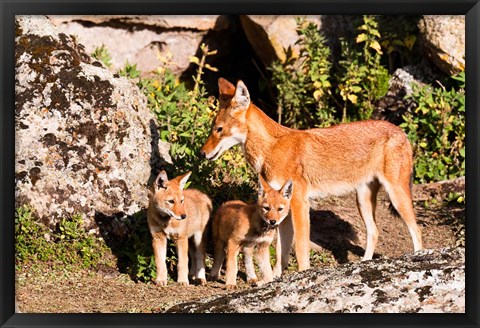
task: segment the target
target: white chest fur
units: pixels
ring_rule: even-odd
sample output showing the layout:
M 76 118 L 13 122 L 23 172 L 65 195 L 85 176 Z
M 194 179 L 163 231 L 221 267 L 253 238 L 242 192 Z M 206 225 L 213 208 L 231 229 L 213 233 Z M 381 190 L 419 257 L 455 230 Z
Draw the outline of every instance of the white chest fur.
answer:
M 273 235 L 271 234 L 264 234 L 266 235 L 256 236 L 246 236 L 245 239 L 245 243 L 250 245 L 253 244 L 271 243 L 273 239 Z
M 177 229 L 173 227 L 167 227 L 163 230 L 167 237 L 167 238 L 172 239 L 178 238 L 179 233 Z

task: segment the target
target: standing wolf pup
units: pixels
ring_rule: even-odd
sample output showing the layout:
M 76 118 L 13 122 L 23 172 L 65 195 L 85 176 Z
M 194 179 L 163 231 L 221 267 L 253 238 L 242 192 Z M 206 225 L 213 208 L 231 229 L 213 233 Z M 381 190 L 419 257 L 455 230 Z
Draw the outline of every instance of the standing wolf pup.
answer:
M 415 251 L 422 249 L 422 240 L 420 231 L 417 225 L 411 197 L 412 153 L 411 146 L 405 134 L 399 127 L 384 121 L 363 121 L 338 125 L 323 129 L 294 130 L 282 126 L 271 119 L 250 101 L 250 96 L 247 88 L 241 80 L 235 86 L 224 79 L 219 78 L 219 97 L 220 109 L 213 122 L 211 133 L 200 151 L 208 160 L 214 160 L 220 157 L 224 151 L 237 144 L 241 145 L 248 163 L 274 188 L 278 188 L 291 178 L 295 185 L 291 203 L 291 214 L 292 224 L 282 224 L 279 228 L 279 236 L 281 240 L 281 262 L 277 248 L 277 261 L 274 272 L 277 277 L 286 266 L 294 237 L 296 255 L 299 271 L 308 269 L 310 265 L 309 258 L 310 225 L 309 212 L 309 197 L 333 195 L 340 195 L 355 190 L 357 194 L 357 203 L 360 214 L 366 224 L 367 238 L 366 250 L 363 259 L 367 260 L 372 258 L 378 237 L 378 230 L 375 223 L 376 196 L 381 185 L 385 188 L 394 208 L 406 223 L 412 238 Z
M 290 179 L 284 184 L 280 191 L 274 190 L 259 177 L 258 203 L 248 205 L 241 201 L 228 201 L 221 205 L 214 215 L 212 230 L 215 244 L 214 257 L 214 263 L 210 273 L 209 280 L 217 280 L 226 255 L 226 288 L 232 288 L 236 285 L 237 269 L 237 256 L 241 248 L 243 249 L 245 266 L 248 283 L 260 285 L 273 280 L 273 274 L 270 259 L 269 247 L 274 237 L 276 229 L 289 213 L 290 205 L 293 189 L 293 184 Z M 263 279 L 257 282 L 253 261 L 253 250 L 257 245 L 257 256 L 259 268 Z
M 169 181 L 165 171 L 161 171 L 152 185 L 149 192 L 149 206 L 147 212 L 148 225 L 153 239 L 152 243 L 157 271 L 156 285 L 166 286 L 167 282 L 166 254 L 167 248 L 167 238 L 175 241 L 178 259 L 177 268 L 178 277 L 177 282 L 183 285 L 189 285 L 188 274 L 188 255 L 190 255 L 190 275 L 201 284 L 205 284 L 205 242 L 206 228 L 212 209 L 211 201 L 206 195 L 195 189 L 182 190 L 191 174 L 190 171 Z M 193 247 L 189 248 L 189 238 Z

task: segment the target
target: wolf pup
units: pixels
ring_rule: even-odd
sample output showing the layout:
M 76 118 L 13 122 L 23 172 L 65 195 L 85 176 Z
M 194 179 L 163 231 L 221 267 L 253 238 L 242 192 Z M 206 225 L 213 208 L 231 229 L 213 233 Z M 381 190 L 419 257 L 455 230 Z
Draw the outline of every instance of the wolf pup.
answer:
M 212 211 L 212 205 L 210 200 L 206 195 L 195 189 L 183 189 L 191 173 L 190 171 L 169 181 L 165 171 L 161 171 L 149 190 L 149 206 L 147 212 L 148 225 L 153 239 L 152 243 L 157 273 L 156 284 L 160 286 L 166 286 L 167 282 L 166 254 L 167 248 L 167 238 L 175 241 L 178 259 L 177 268 L 178 277 L 177 282 L 185 286 L 189 285 L 188 274 L 200 284 L 205 284 L 205 259 L 206 227 Z M 188 255 L 190 255 L 190 273 L 188 269 Z M 189 239 L 192 243 L 189 249 Z
M 212 228 L 215 245 L 214 256 L 214 263 L 209 276 L 209 280 L 217 280 L 226 255 L 226 288 L 235 288 L 237 273 L 237 255 L 242 247 L 243 252 L 247 278 L 248 283 L 260 285 L 273 280 L 273 274 L 270 262 L 269 247 L 274 237 L 276 229 L 289 213 L 293 187 L 292 181 L 288 180 L 279 191 L 273 189 L 259 177 L 258 203 L 248 205 L 241 201 L 229 201 L 221 205 L 214 215 Z M 257 281 L 253 261 L 253 250 L 257 245 L 257 259 L 263 280 Z
M 274 272 L 278 276 L 287 265 L 289 254 L 294 240 L 299 272 L 309 268 L 310 219 L 309 214 L 309 198 L 344 194 L 356 190 L 358 208 L 366 227 L 367 237 L 364 260 L 371 259 L 377 243 L 378 231 L 375 221 L 376 199 L 380 186 L 384 187 L 396 212 L 403 218 L 411 235 L 415 251 L 422 249 L 422 239 L 420 230 L 417 225 L 412 202 L 411 184 L 412 170 L 412 148 L 404 132 L 398 127 L 385 121 L 370 120 L 336 125 L 331 127 L 302 130 L 291 129 L 278 124 L 251 102 L 248 89 L 241 80 L 235 86 L 221 77 L 219 81 L 219 99 L 220 109 L 213 121 L 211 132 L 201 150 L 201 154 L 211 161 L 217 159 L 228 149 L 237 144 L 241 145 L 247 162 L 274 188 L 278 188 L 291 178 L 295 185 L 291 203 L 291 222 L 280 225 L 278 234 L 281 241 L 281 261 L 277 260 Z

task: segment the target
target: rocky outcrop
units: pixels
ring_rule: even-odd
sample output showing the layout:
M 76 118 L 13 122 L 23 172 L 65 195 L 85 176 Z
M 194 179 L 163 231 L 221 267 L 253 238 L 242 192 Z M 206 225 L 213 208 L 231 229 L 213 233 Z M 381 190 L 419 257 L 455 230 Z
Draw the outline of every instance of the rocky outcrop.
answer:
M 137 68 L 143 72 L 155 70 L 159 67 L 169 67 L 176 75 L 181 73 L 190 65 L 190 56 L 194 55 L 207 32 L 211 30 L 222 30 L 228 26 L 225 21 L 214 15 L 182 16 L 165 15 L 161 16 L 154 15 L 142 16 L 102 16 L 48 16 L 59 30 L 66 34 L 77 35 L 79 43 L 84 45 L 87 53 L 91 53 L 98 47 L 105 45 L 111 57 L 112 70 L 117 70 L 124 67 L 127 61 L 131 64 L 137 64 Z
M 393 259 L 383 259 L 352 263 L 331 268 L 312 269 L 288 275 L 264 286 L 202 301 L 179 304 L 165 311 L 169 313 L 250 313 L 254 312 L 269 313 L 332 313 L 343 312 L 370 313 L 408 313 L 415 312 L 428 313 L 432 312 L 465 313 L 465 248 L 448 248 L 439 250 L 426 250 Z
M 381 120 L 385 120 L 397 125 L 403 122 L 402 116 L 409 111 L 411 111 L 416 105 L 415 101 L 409 97 L 413 92 L 413 85 L 421 86 L 422 84 L 420 81 L 416 80 L 412 74 L 408 72 L 408 68 L 403 69 L 397 69 L 389 80 L 389 88 L 386 95 L 380 99 L 375 104 L 375 108 L 372 114 L 372 119 Z
M 78 213 L 84 213 L 87 225 L 98 212 L 104 215 L 122 214 L 130 215 L 147 206 L 147 182 L 161 163 L 162 154 L 165 159 L 165 148 L 159 147 L 156 119 L 147 107 L 145 98 L 136 85 L 124 78 L 116 77 L 98 62 L 92 60 L 74 38 L 58 31 L 45 16 L 17 16 L 16 27 L 15 135 L 16 161 L 15 169 L 16 181 L 16 205 L 30 204 L 39 217 L 52 224 L 59 218 Z
M 432 60 L 435 65 L 447 74 L 453 75 L 465 70 L 465 16 L 461 15 L 457 15 L 447 16 L 443 15 L 439 16 L 431 16 L 427 15 L 422 17 L 418 25 L 421 33 L 420 41 L 425 55 Z
M 242 15 L 240 18 L 245 33 L 249 41 L 257 55 L 266 67 L 270 65 L 276 59 L 284 60 L 286 55 L 284 50 L 291 46 L 294 51 L 294 55 L 298 56 L 298 46 L 295 44 L 299 38 L 296 31 L 297 26 L 295 16 L 277 15 Z M 320 16 L 306 16 L 306 19 L 315 23 L 320 27 Z

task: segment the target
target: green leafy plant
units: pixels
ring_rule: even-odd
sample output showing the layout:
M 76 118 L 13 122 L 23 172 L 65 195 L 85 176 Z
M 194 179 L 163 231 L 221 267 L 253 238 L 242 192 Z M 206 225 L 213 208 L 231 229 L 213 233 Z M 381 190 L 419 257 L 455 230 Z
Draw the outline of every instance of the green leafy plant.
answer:
M 210 127 L 217 105 L 215 98 L 207 95 L 202 78 L 205 69 L 216 71 L 216 69 L 207 63 L 208 57 L 215 55 L 217 51 L 210 51 L 206 45 L 201 45 L 201 57 L 191 56 L 191 62 L 198 66 L 194 79 L 194 86 L 192 90 L 188 90 L 184 83 L 178 81 L 172 72 L 165 68 L 158 68 L 153 77 L 140 80 L 139 85 L 147 97 L 149 106 L 156 115 L 160 126 L 159 134 L 161 139 L 170 143 L 170 153 L 174 165 L 166 169 L 169 176 L 175 176 L 181 172 L 192 171 L 190 179 L 190 185 L 205 192 L 213 199 L 215 204 L 227 199 L 238 198 L 249 198 L 256 182 L 253 173 L 246 163 L 238 148 L 227 151 L 223 157 L 212 163 L 198 156 L 201 147 L 210 133 Z
M 111 57 L 109 53 L 107 48 L 103 44 L 99 47 L 95 48 L 94 52 L 90 55 L 94 58 L 100 61 L 105 64 L 105 66 L 109 68 L 112 66 L 111 61 Z
M 389 74 L 387 69 L 382 66 L 382 54 L 381 37 L 376 16 L 364 15 L 362 19 L 362 23 L 357 29 L 357 33 L 354 40 L 343 38 L 341 42 L 341 58 L 333 71 L 330 55 L 330 50 L 323 35 L 319 31 L 316 25 L 303 19 L 297 19 L 297 28 L 299 53 L 296 57 L 292 48 L 285 49 L 286 56 L 285 60 L 274 62 L 269 68 L 272 72 L 272 82 L 277 90 L 277 98 L 279 117 L 279 122 L 294 128 L 324 127 L 337 123 L 341 117 L 342 122 L 361 120 L 370 118 L 373 111 L 375 102 L 386 94 L 388 87 Z M 335 95 L 331 90 L 336 90 Z
M 448 90 L 442 85 L 434 87 L 428 85 L 423 87 L 413 86 L 414 91 L 411 97 L 416 101 L 417 105 L 415 112 L 404 116 L 405 123 L 401 124 L 414 146 L 415 160 L 415 170 L 414 177 L 415 181 L 422 183 L 450 179 L 465 175 L 465 76 L 463 72 L 452 78 L 458 82 L 458 87 Z
M 15 250 L 17 263 L 24 262 L 47 261 L 54 253 L 52 248 L 45 238 L 45 235 L 49 233 L 48 229 L 41 223 L 36 220 L 33 215 L 33 209 L 28 206 L 23 206 L 16 209 L 15 216 Z
M 323 35 L 319 33 L 317 25 L 300 17 L 297 21 L 297 33 L 300 37 L 296 43 L 299 47 L 299 55 L 294 54 L 292 47 L 285 49 L 286 59 L 276 61 L 271 65 L 272 81 L 277 89 L 278 112 L 279 122 L 294 128 L 306 128 L 316 126 L 328 126 L 335 122 L 334 109 L 328 102 L 331 95 L 330 71 L 332 66 L 330 59 L 330 50 Z
M 214 163 L 208 161 L 198 156 L 201 147 L 210 133 L 210 127 L 217 105 L 215 98 L 207 95 L 202 77 L 205 70 L 217 70 L 207 63 L 209 56 L 215 55 L 216 51 L 209 50 L 205 44 L 200 46 L 201 53 L 199 57 L 193 56 L 189 60 L 197 66 L 193 89 L 189 91 L 184 83 L 179 81 L 169 69 L 161 67 L 147 77 L 143 77 L 134 65 L 130 65 L 122 70 L 120 74 L 137 80 L 138 85 L 146 96 L 148 101 L 148 105 L 158 119 L 160 139 L 170 144 L 170 155 L 172 159 L 173 165 L 165 168 L 170 178 L 187 171 L 192 171 L 189 181 L 189 188 L 194 187 L 206 193 L 213 201 L 215 207 L 227 199 L 239 199 L 248 200 L 254 196 L 253 190 L 256 185 L 256 178 L 246 162 L 238 147 L 228 151 Z M 116 252 L 121 255 L 121 267 L 135 280 L 148 281 L 156 277 L 156 271 L 151 244 L 151 238 L 145 216 L 139 216 L 129 228 L 131 232 L 126 243 L 121 246 Z M 169 277 L 175 278 L 177 257 L 174 243 L 168 242 L 167 259 L 169 271 Z M 168 56 L 162 59 L 167 64 Z
M 135 64 L 133 64 L 133 65 L 127 62 L 124 67 L 120 70 L 118 72 L 119 75 L 130 79 L 138 79 L 140 76 L 141 72 L 137 69 L 137 65 Z
M 381 36 L 378 30 L 378 24 L 374 16 L 365 15 L 363 18 L 363 24 L 356 29 L 360 32 L 356 35 L 355 43 L 343 39 L 341 43 L 342 49 L 342 59 L 339 63 L 341 67 L 338 83 L 339 93 L 343 101 L 343 105 L 342 122 L 369 119 L 374 109 L 374 102 L 384 96 L 388 90 L 388 81 L 390 77 L 387 70 L 381 64 L 382 53 L 383 54 L 380 43 Z
M 106 255 L 109 251 L 104 242 L 94 236 L 87 233 L 83 227 L 82 217 L 78 215 L 62 219 L 54 229 L 50 229 L 36 219 L 32 208 L 28 206 L 23 206 L 16 209 L 15 218 L 16 258 L 17 264 L 24 263 L 32 264 L 33 263 L 43 262 L 50 265 L 60 265 L 70 267 L 92 268 L 107 259 Z
M 380 42 L 384 55 L 384 61 L 388 63 L 388 67 L 389 73 L 393 73 L 396 68 L 418 63 L 422 58 L 419 47 L 418 47 L 417 36 L 419 32 L 418 25 L 418 21 L 422 17 L 417 15 L 396 15 L 392 16 L 388 15 L 384 16 L 377 16 L 378 25 L 381 36 Z
M 129 232 L 127 238 L 122 244 L 115 247 L 114 251 L 118 257 L 118 266 L 121 272 L 127 273 L 134 281 L 145 281 L 156 278 L 156 269 L 153 254 L 151 233 L 150 233 L 145 212 L 138 212 L 133 216 L 132 220 L 127 221 L 126 225 Z

